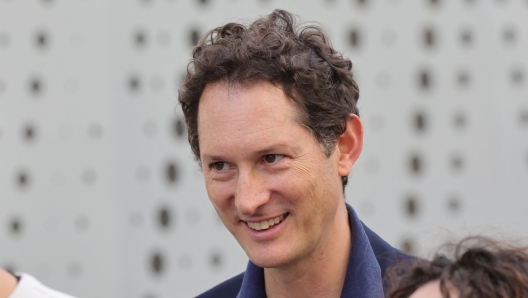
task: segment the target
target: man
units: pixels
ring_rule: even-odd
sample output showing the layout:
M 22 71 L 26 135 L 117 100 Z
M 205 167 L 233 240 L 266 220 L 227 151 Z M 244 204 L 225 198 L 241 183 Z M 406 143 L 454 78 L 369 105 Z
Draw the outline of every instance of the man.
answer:
M 246 27 L 232 22 L 209 32 L 194 50 L 188 73 L 179 97 L 188 127 L 188 137 L 193 151 L 202 168 L 209 197 L 222 221 L 244 249 L 250 260 L 246 271 L 204 293 L 200 297 L 384 297 L 382 278 L 387 267 L 411 257 L 393 248 L 362 224 L 351 207 L 345 204 L 344 191 L 349 174 L 362 149 L 363 130 L 356 105 L 359 93 L 351 72 L 352 63 L 333 49 L 321 29 L 315 26 L 298 27 L 293 16 L 285 11 L 278 10 Z
M 362 149 L 363 131 L 356 104 L 360 93 L 351 73 L 352 63 L 333 49 L 321 29 L 317 27 L 298 28 L 292 15 L 285 11 L 278 10 L 246 27 L 231 23 L 210 32 L 194 50 L 188 74 L 179 96 L 188 127 L 188 137 L 193 151 L 202 168 L 209 197 L 223 222 L 244 249 L 250 260 L 246 271 L 204 293 L 198 297 L 366 297 L 384 297 L 382 279 L 387 267 L 411 257 L 393 248 L 362 224 L 352 208 L 344 203 L 344 189 L 349 174 Z

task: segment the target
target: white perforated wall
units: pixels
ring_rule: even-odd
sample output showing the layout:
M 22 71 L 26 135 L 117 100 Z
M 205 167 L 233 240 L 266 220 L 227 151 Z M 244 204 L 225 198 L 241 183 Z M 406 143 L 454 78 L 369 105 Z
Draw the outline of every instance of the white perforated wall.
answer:
M 0 0 L 0 267 L 31 273 L 46 284 L 79 297 L 125 297 L 140 298 L 191 297 L 244 270 L 248 258 L 219 220 L 206 195 L 200 171 L 192 159 L 176 91 L 183 78 L 192 47 L 207 30 L 231 21 L 250 20 L 280 7 L 292 11 L 307 21 L 318 21 L 327 30 L 336 48 L 352 59 L 361 91 L 360 110 L 365 126 L 365 145 L 345 193 L 365 223 L 395 246 L 423 254 L 450 237 L 485 231 L 528 237 L 528 110 L 528 0 L 320 0 L 316 1 L 238 0 Z

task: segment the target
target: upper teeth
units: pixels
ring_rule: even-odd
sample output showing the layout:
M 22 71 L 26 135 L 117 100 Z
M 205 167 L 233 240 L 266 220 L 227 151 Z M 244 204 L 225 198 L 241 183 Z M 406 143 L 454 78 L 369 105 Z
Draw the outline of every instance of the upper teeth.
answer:
M 283 215 L 278 216 L 278 217 L 260 222 L 247 222 L 248 226 L 255 230 L 264 230 L 269 228 L 279 223 L 284 219 L 284 215 Z

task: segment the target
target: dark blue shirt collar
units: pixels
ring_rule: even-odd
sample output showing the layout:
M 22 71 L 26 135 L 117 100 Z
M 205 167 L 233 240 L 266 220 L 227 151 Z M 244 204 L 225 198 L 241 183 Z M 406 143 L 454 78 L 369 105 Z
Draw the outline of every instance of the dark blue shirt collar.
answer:
M 351 206 L 346 203 L 353 241 L 341 296 L 341 298 L 372 298 L 383 297 L 382 277 L 381 270 L 362 224 L 357 215 Z M 249 261 L 237 298 L 266 298 L 264 279 L 264 270 Z

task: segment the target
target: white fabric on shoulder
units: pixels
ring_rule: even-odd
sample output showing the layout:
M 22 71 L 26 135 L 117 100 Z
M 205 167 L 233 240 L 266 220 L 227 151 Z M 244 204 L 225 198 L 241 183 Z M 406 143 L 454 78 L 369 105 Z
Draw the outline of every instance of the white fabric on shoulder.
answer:
M 32 276 L 24 273 L 15 273 L 20 279 L 17 286 L 12 294 L 7 298 L 75 298 L 69 295 L 58 292 L 45 286 Z

